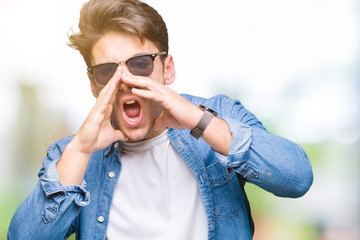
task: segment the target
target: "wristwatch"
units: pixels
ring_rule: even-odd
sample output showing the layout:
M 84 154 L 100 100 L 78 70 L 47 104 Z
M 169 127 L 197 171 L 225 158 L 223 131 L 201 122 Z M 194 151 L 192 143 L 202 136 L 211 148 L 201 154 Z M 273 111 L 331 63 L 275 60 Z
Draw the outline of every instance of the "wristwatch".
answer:
M 202 105 L 199 105 L 199 108 L 204 111 L 204 112 L 199 122 L 195 128 L 191 130 L 190 134 L 197 139 L 199 139 L 214 116 L 217 116 L 217 112 L 216 112 L 213 110 Z

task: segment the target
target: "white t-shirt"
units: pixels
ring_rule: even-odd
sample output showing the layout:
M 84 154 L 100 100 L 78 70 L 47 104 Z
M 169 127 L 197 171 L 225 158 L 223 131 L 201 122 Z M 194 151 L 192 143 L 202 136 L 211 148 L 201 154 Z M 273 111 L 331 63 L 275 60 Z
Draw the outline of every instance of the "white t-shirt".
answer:
M 131 240 L 203 240 L 207 239 L 207 221 L 203 205 L 195 179 L 183 160 L 171 145 L 166 131 L 157 137 L 145 141 L 134 143 L 124 143 L 121 155 L 121 172 L 115 190 L 111 207 L 107 235 L 107 240 L 116 240 L 120 239 Z

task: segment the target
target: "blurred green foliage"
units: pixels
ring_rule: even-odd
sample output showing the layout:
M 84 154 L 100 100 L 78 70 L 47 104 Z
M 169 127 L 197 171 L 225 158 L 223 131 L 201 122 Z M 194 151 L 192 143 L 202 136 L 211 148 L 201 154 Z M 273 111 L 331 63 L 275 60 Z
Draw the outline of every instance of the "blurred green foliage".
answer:
M 14 192 L 10 191 L 7 191 L 5 195 L 0 198 L 0 240 L 5 240 L 6 238 L 7 232 L 12 216 L 16 210 L 23 200 L 24 199 L 19 199 L 18 195 Z

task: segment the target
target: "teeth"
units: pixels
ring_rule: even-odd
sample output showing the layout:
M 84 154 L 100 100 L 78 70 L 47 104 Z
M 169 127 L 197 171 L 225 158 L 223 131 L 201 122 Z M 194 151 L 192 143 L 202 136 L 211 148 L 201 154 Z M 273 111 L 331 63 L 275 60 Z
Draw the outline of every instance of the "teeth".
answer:
M 128 117 L 129 120 L 134 122 L 135 121 L 140 117 L 136 117 L 130 118 Z
M 129 105 L 135 103 L 135 100 L 130 100 L 124 103 L 127 104 Z

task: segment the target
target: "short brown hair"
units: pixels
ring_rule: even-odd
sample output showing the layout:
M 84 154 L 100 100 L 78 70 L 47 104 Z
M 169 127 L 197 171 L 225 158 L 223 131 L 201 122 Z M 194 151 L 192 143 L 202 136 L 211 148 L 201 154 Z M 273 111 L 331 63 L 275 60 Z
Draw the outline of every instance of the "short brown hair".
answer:
M 147 39 L 154 43 L 159 50 L 168 53 L 168 34 L 166 25 L 162 18 L 156 10 L 145 3 L 135 0 L 91 0 L 82 6 L 80 13 L 79 28 L 80 31 L 69 36 L 70 43 L 67 44 L 73 48 L 79 50 L 89 68 L 91 65 L 91 53 L 93 45 L 102 37 L 107 33 L 112 32 L 119 32 L 132 34 L 138 36 L 143 43 Z

